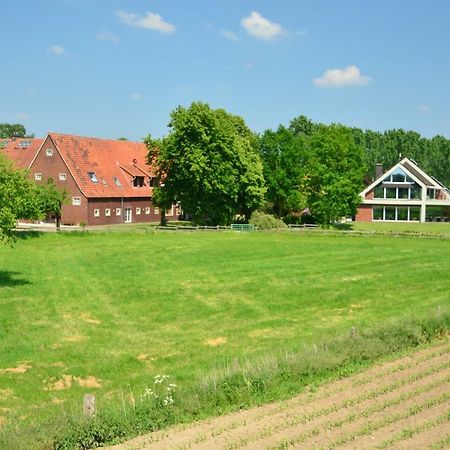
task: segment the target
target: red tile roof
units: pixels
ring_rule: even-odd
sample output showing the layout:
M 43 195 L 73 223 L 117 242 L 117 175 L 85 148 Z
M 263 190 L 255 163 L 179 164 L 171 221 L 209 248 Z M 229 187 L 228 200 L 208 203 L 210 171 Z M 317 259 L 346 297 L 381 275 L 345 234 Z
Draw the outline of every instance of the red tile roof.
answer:
M 151 173 L 150 167 L 146 163 L 147 149 L 145 144 L 127 141 L 102 139 L 53 133 L 49 133 L 49 137 L 53 142 L 79 187 L 86 197 L 90 198 L 101 197 L 151 197 L 153 189 L 148 184 Z M 133 187 L 133 180 L 134 176 L 144 176 L 145 183 L 143 187 Z M 88 173 L 94 173 L 98 181 L 94 183 Z
M 17 138 L 15 139 L 0 139 L 0 152 L 4 153 L 13 163 L 16 168 L 23 169 L 27 169 L 37 153 L 44 139 L 30 138 Z

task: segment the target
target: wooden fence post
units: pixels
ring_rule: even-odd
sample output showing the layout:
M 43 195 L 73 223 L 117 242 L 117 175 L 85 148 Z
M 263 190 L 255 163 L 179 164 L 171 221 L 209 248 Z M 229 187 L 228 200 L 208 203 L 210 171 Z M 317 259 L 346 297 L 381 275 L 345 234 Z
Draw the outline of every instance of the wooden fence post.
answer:
M 84 416 L 89 417 L 93 417 L 95 414 L 95 395 L 91 394 L 85 394 L 84 396 L 83 411 Z

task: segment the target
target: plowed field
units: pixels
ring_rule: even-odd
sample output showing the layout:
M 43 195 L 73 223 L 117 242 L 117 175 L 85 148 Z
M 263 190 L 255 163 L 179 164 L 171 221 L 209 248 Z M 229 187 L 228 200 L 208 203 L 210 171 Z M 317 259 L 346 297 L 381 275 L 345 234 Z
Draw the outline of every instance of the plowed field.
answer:
M 179 426 L 144 436 L 112 448 L 116 450 L 145 449 L 252 449 L 317 448 L 366 449 L 370 448 L 421 449 L 433 449 L 450 448 L 450 340 L 446 339 L 412 354 L 374 367 L 357 375 L 327 384 L 314 391 L 305 392 L 289 400 L 238 412 L 189 425 Z

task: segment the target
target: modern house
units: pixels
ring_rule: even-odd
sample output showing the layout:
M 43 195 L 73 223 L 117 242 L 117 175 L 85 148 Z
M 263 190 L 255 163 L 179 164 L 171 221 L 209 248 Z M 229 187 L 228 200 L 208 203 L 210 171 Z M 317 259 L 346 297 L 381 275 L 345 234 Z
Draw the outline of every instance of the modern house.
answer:
M 17 167 L 28 168 L 29 176 L 37 183 L 45 183 L 47 179 L 52 178 L 59 189 L 66 189 L 68 201 L 62 208 L 61 224 L 75 224 L 98 225 L 159 221 L 160 211 L 152 205 L 153 188 L 157 182 L 146 162 L 147 149 L 143 143 L 139 143 L 119 140 L 110 140 L 53 133 L 49 133 L 45 139 L 41 140 L 37 151 L 31 144 L 23 149 L 27 155 L 21 153 L 23 139 L 16 140 L 14 149 L 8 149 L 6 145 L 3 150 L 15 163 Z M 175 216 L 175 207 L 166 212 L 168 219 Z
M 423 171 L 414 160 L 404 158 L 385 173 L 378 174 L 377 178 L 360 193 L 362 203 L 357 211 L 355 221 L 414 221 L 418 222 L 435 221 L 450 221 L 450 191 L 436 179 Z

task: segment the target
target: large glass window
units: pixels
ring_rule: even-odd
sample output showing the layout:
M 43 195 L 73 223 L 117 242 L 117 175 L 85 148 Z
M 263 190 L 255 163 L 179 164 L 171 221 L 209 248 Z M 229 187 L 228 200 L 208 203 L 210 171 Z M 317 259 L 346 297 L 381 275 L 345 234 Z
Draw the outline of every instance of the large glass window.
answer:
M 407 221 L 408 219 L 408 208 L 406 207 L 397 207 L 397 220 L 402 221 Z
M 385 207 L 385 220 L 396 220 L 396 208 L 394 207 Z
M 409 220 L 412 221 L 420 221 L 420 207 L 410 207 L 410 213 Z
M 373 220 L 383 220 L 383 212 L 384 208 L 383 207 L 379 207 L 375 206 L 373 208 Z
M 396 197 L 396 188 L 386 188 L 386 198 L 391 198 L 395 199 Z
M 421 197 L 421 188 L 418 186 L 416 185 L 410 189 L 410 198 L 413 199 L 420 199 Z
M 380 186 L 378 186 L 374 188 L 374 198 L 384 198 L 384 188 Z
M 409 189 L 407 188 L 398 188 L 398 199 L 408 199 Z

